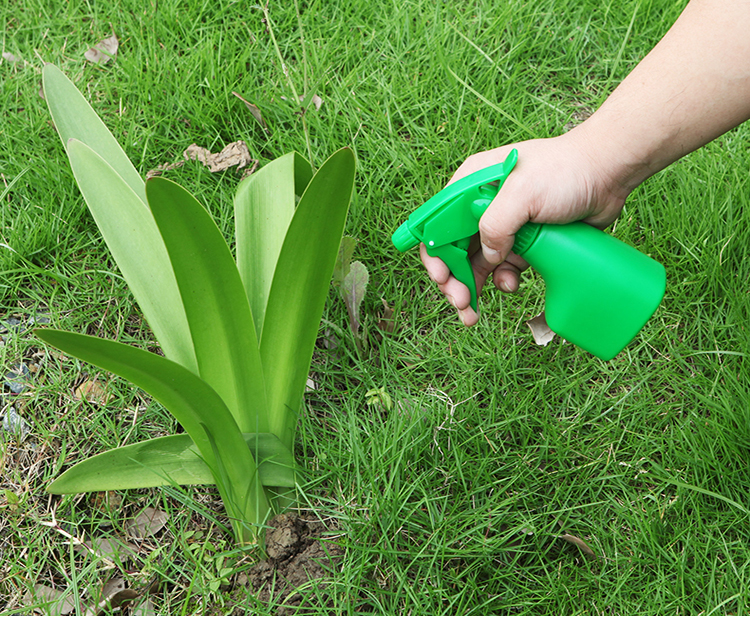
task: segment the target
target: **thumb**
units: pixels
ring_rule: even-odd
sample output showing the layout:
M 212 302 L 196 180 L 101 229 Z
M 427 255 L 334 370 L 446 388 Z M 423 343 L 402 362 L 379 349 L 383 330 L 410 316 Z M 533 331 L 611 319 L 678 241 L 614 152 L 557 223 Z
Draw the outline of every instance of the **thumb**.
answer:
M 530 219 L 528 212 L 523 206 L 522 196 L 515 196 L 512 187 L 507 187 L 508 181 L 491 203 L 479 221 L 479 232 L 483 256 L 488 263 L 495 265 L 499 264 L 505 260 L 513 247 L 516 232 Z

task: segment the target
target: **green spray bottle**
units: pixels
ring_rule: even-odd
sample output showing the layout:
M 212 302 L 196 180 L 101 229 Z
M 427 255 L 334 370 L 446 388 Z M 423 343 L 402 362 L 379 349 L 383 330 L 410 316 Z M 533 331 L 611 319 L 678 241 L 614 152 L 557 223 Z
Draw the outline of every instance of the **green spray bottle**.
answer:
M 634 248 L 583 222 L 560 225 L 528 222 L 516 233 L 513 252 L 524 258 L 544 279 L 546 286 L 545 318 L 550 328 L 562 337 L 604 360 L 610 360 L 626 347 L 653 314 L 663 298 L 666 284 L 666 273 L 662 265 Z M 517 162 L 518 152 L 514 149 L 505 161 L 474 173 L 446 187 L 411 214 L 392 236 L 394 247 L 403 252 L 423 242 L 429 255 L 441 258 L 456 278 L 470 289 L 472 307 L 477 310 L 477 289 L 468 251 L 471 237 L 478 232 L 478 221 L 500 189 Z

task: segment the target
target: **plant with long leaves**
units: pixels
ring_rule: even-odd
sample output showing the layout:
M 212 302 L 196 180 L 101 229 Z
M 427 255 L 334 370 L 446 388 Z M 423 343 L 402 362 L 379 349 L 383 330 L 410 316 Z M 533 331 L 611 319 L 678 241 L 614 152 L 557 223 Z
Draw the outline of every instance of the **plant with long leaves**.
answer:
M 186 434 L 161 437 L 107 451 L 76 464 L 53 481 L 47 492 L 58 494 L 190 484 L 216 484 L 239 542 L 259 541 L 258 531 L 271 513 L 286 508 L 294 498 L 297 481 L 293 451 L 296 421 L 302 402 L 313 351 L 353 189 L 355 163 L 352 151 L 344 148 L 331 156 L 314 175 L 309 163 L 295 152 L 273 161 L 239 184 L 235 197 L 236 259 L 209 213 L 190 193 L 174 182 L 157 177 L 144 182 L 116 140 L 70 80 L 52 64 L 43 69 L 44 92 L 54 123 L 64 144 L 79 188 L 120 270 L 162 348 L 165 357 L 113 341 L 52 329 L 37 329 L 39 338 L 71 355 L 127 379 L 161 402 L 184 427 Z

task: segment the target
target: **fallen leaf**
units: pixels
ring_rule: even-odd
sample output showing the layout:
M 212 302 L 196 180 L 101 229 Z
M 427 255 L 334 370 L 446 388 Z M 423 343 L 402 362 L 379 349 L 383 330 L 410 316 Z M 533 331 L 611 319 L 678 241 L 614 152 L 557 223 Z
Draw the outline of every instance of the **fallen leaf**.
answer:
M 357 243 L 357 240 L 349 236 L 344 236 L 341 241 L 334 269 L 332 281 L 334 286 L 340 286 L 349 272 L 351 264 L 351 260 Z
M 365 295 L 366 289 L 369 279 L 369 274 L 365 265 L 358 260 L 350 264 L 350 269 L 341 285 L 340 290 L 342 296 L 346 304 L 350 319 L 352 332 L 356 335 L 358 334 L 360 325 L 360 307 Z
M 79 401 L 84 401 L 101 406 L 105 406 L 111 398 L 111 395 L 106 392 L 106 390 L 100 382 L 95 379 L 91 380 L 86 380 L 77 387 L 74 392 L 74 398 Z
M 251 103 L 244 98 L 239 94 L 233 90 L 232 94 L 234 95 L 244 103 L 252 115 L 260 125 L 267 134 L 269 131 L 268 126 L 262 116 L 260 109 L 255 105 Z
M 22 59 L 9 52 L 3 52 L 2 54 L 2 58 L 6 61 L 12 64 L 14 64 L 22 61 Z
M 96 615 L 107 609 L 116 609 L 126 603 L 139 597 L 138 593 L 131 589 L 127 588 L 124 578 L 120 577 L 116 577 L 109 580 L 105 583 L 97 603 L 90 608 L 87 614 Z
M 24 606 L 32 606 L 35 610 L 39 610 L 48 615 L 68 615 L 74 612 L 75 608 L 74 599 L 72 595 L 64 596 L 64 592 L 42 584 L 36 584 L 33 591 L 26 594 L 23 599 Z M 44 604 L 44 608 L 40 607 Z
M 388 306 L 387 302 L 383 299 L 381 299 L 384 307 L 381 317 L 376 326 L 383 332 L 390 334 L 394 332 L 395 328 L 394 309 Z
M 583 553 L 596 559 L 596 555 L 592 549 L 588 545 L 588 544 L 581 539 L 575 536 L 568 534 L 564 534 L 557 537 L 577 546 Z
M 165 512 L 151 507 L 146 507 L 136 516 L 130 520 L 126 527 L 128 534 L 135 539 L 141 540 L 156 533 L 164 527 L 169 517 Z
M 318 94 L 313 94 L 307 102 L 304 97 L 300 97 L 300 101 L 302 102 L 304 109 L 307 109 L 310 103 L 315 107 L 316 111 L 320 110 L 323 104 L 322 98 Z
M 137 557 L 138 549 L 135 545 L 114 537 L 108 536 L 103 536 L 88 541 L 86 545 L 80 545 L 76 546 L 76 550 L 83 556 L 87 556 L 91 555 L 95 558 L 103 559 L 113 563 L 118 560 L 122 561 L 129 558 Z
M 122 496 L 115 491 L 101 491 L 94 494 L 91 500 L 93 505 L 99 508 L 114 510 L 119 509 L 122 503 Z
M 251 157 L 245 141 L 236 141 L 228 145 L 218 153 L 212 153 L 207 149 L 192 143 L 183 153 L 183 160 L 170 164 L 163 164 L 147 173 L 147 179 L 157 176 L 166 171 L 172 170 L 182 166 L 187 160 L 197 160 L 204 164 L 212 172 L 222 172 L 235 165 L 238 170 L 252 164 L 251 168 L 245 172 L 245 177 L 257 169 L 258 160 Z
M 4 385 L 8 387 L 13 394 L 19 394 L 25 390 L 30 384 L 26 381 L 30 376 L 30 371 L 28 367 L 25 363 L 18 363 L 12 367 L 11 371 L 7 372 L 4 377 Z
M 335 333 L 329 328 L 324 329 L 324 336 L 322 337 L 320 342 L 325 349 L 334 351 L 338 349 L 340 345 L 339 339 Z
M 154 605 L 149 598 L 144 598 L 137 602 L 131 607 L 130 612 L 130 616 L 143 616 L 152 617 L 156 616 L 156 610 Z
M 549 327 L 546 322 L 544 311 L 542 313 L 526 322 L 532 332 L 533 337 L 536 344 L 542 346 L 546 346 L 554 338 L 555 334 Z
M 315 391 L 318 389 L 318 386 L 314 379 L 308 377 L 305 390 L 306 392 Z
M 14 434 L 20 442 L 24 441 L 30 430 L 29 426 L 25 420 L 17 413 L 16 408 L 8 405 L 2 418 L 2 430 L 7 433 Z
M 109 37 L 104 39 L 85 52 L 84 57 L 87 60 L 95 64 L 104 64 L 115 58 L 119 46 L 119 42 L 115 34 Z

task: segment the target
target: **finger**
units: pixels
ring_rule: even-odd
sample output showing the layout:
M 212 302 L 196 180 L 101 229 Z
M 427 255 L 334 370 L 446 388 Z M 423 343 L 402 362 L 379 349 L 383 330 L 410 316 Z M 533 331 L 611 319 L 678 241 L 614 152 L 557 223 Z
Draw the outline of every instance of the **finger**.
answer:
M 438 284 L 440 290 L 447 298 L 450 303 L 457 309 L 461 311 L 467 309 L 470 305 L 471 295 L 468 287 L 453 276 L 451 274 L 444 284 Z
M 503 262 L 509 255 L 513 246 L 516 232 L 531 219 L 530 206 L 530 195 L 534 194 L 536 188 L 527 186 L 523 172 L 524 163 L 521 157 L 514 171 L 507 179 L 479 221 L 479 232 L 482 248 L 482 252 L 486 261 L 496 266 Z
M 470 306 L 471 296 L 468 287 L 455 278 L 453 275 L 450 275 L 444 284 L 438 284 L 438 287 L 452 306 L 457 309 L 459 317 L 465 326 L 472 326 L 478 322 L 479 314 Z
M 520 270 L 513 265 L 506 262 L 502 262 L 493 273 L 493 283 L 497 289 L 507 293 L 517 292 L 520 284 Z
M 520 284 L 520 273 L 529 266 L 527 262 L 517 255 L 511 252 L 507 260 L 500 264 L 493 273 L 493 282 L 496 288 L 504 292 L 510 293 L 517 292 Z
M 427 252 L 425 244 L 420 242 L 420 257 L 431 279 L 439 284 L 444 284 L 448 279 L 451 274 L 449 269 L 441 259 L 436 257 L 430 256 Z
M 496 267 L 506 259 L 511 252 L 515 239 L 515 234 L 529 219 L 528 213 L 521 205 L 521 201 L 514 201 L 512 192 L 504 187 L 485 212 L 479 222 L 479 231 L 483 257 L 487 263 Z
M 512 144 L 502 147 L 479 153 L 471 156 L 464 161 L 454 173 L 449 182 L 449 185 L 477 171 L 498 163 L 503 163 L 514 147 Z

